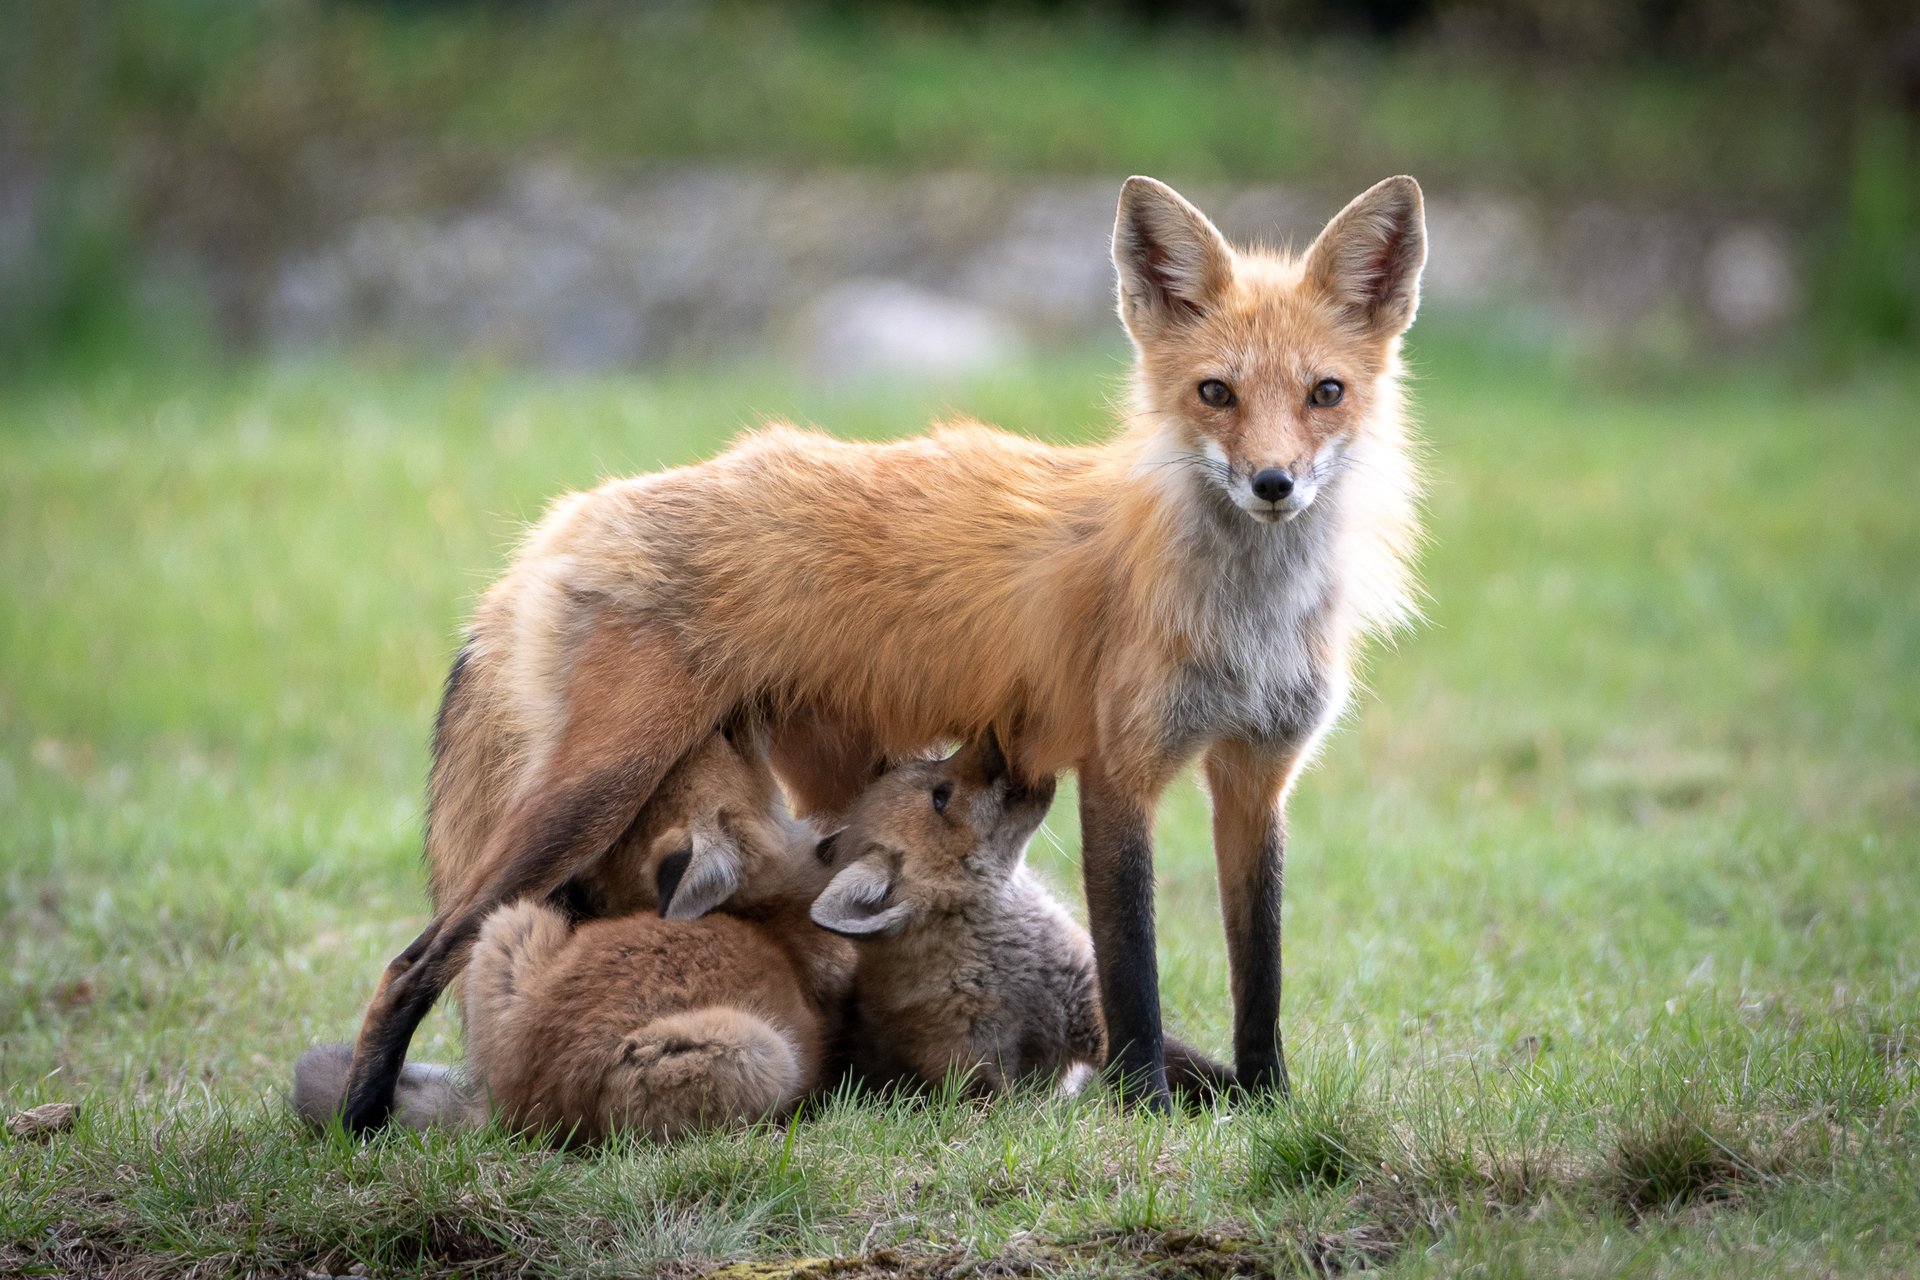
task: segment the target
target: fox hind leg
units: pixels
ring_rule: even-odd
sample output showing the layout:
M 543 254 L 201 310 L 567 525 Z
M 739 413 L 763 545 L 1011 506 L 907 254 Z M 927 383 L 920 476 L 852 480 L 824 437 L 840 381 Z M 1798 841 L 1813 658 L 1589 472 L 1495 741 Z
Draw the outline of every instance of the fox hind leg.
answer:
M 780 1110 L 800 1097 L 804 1086 L 802 1066 L 793 1043 L 779 1028 L 750 1011 L 727 1007 L 712 1007 L 659 1017 L 621 1039 L 602 1094 L 607 1106 L 606 1128 L 642 1131 L 657 1140 L 669 1140 L 694 1132 L 749 1121 Z
M 502 902 L 548 895 L 617 840 L 671 766 L 720 721 L 727 708 L 683 663 L 671 636 L 658 629 L 604 618 L 592 622 L 573 651 L 559 724 L 543 763 L 505 812 L 461 885 L 451 886 L 428 927 L 388 966 L 366 1016 L 356 1047 L 344 1118 L 349 1128 L 360 1133 L 383 1124 L 391 1109 L 394 1085 L 411 1036 L 448 982 L 461 971 L 483 922 Z

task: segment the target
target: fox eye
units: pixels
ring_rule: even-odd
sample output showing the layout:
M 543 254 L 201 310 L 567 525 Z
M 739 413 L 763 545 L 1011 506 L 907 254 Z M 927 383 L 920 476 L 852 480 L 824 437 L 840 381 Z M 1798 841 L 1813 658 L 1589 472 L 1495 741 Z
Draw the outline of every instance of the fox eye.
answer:
M 1344 385 L 1336 379 L 1323 379 L 1314 385 L 1309 396 L 1310 404 L 1315 407 L 1330 407 L 1336 405 L 1342 400 L 1344 393 Z
M 1217 379 L 1208 379 L 1198 383 L 1197 392 L 1200 399 L 1209 406 L 1215 408 L 1228 408 L 1235 404 L 1236 400 L 1233 390 L 1224 381 Z
M 935 787 L 931 794 L 932 806 L 937 813 L 944 813 L 954 788 L 952 782 L 943 782 Z

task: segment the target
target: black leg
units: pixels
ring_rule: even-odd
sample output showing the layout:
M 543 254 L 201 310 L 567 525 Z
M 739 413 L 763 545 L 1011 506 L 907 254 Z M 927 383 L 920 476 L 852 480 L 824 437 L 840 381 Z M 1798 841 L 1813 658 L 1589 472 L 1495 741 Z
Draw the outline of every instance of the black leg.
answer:
M 453 975 L 464 965 L 485 913 L 471 911 L 441 927 L 431 926 L 391 963 L 356 1044 L 341 1116 L 347 1131 L 363 1135 L 384 1126 L 391 1114 L 395 1092 L 411 1038 Z
M 1285 1096 L 1288 1086 L 1279 1022 L 1282 980 L 1281 915 L 1285 837 L 1283 798 L 1296 755 L 1259 751 L 1244 743 L 1222 742 L 1210 749 L 1206 763 L 1207 785 L 1213 809 L 1214 842 L 1233 996 L 1235 1076 L 1241 1089 Z
M 1108 1064 L 1125 1096 L 1156 1110 L 1170 1110 L 1161 1023 L 1155 937 L 1150 817 L 1135 800 L 1083 775 L 1081 809 L 1083 871 L 1109 1047 Z
M 1287 1095 L 1289 1086 L 1279 1023 L 1282 980 L 1281 917 L 1285 826 L 1277 817 L 1269 825 L 1247 885 L 1243 920 L 1230 922 L 1230 930 L 1239 933 L 1238 962 L 1234 964 L 1234 1051 L 1237 1082 L 1249 1091 Z

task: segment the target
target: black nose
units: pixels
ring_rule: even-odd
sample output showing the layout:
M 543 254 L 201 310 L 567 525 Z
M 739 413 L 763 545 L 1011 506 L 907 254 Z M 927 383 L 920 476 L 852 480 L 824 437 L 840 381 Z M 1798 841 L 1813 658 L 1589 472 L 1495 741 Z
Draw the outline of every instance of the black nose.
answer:
M 1269 502 L 1277 502 L 1287 497 L 1294 490 L 1295 482 L 1289 471 L 1278 468 L 1270 468 L 1259 471 L 1252 477 L 1251 486 L 1256 497 Z

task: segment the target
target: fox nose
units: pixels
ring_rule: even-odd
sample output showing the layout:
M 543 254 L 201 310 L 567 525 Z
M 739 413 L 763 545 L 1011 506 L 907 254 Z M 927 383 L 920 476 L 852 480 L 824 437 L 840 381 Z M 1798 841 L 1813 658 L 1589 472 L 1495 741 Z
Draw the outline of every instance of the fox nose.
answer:
M 1278 502 L 1290 495 L 1295 486 L 1294 478 L 1289 471 L 1279 468 L 1267 468 L 1254 474 L 1251 481 L 1252 490 L 1256 497 L 1267 502 Z

